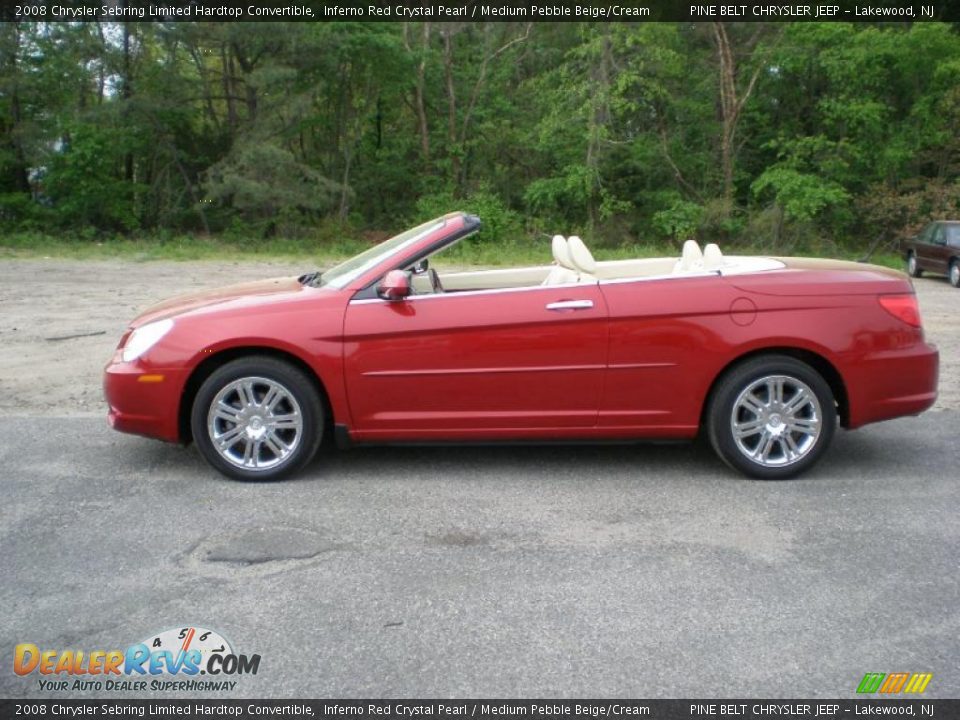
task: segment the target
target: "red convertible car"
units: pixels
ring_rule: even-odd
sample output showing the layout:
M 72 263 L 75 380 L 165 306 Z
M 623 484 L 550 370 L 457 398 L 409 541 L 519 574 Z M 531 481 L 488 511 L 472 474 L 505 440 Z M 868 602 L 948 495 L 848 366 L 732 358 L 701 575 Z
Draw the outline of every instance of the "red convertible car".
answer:
M 553 262 L 534 267 L 437 273 L 429 259 L 480 228 L 478 217 L 454 212 L 407 231 L 324 272 L 251 283 L 177 298 L 150 308 L 129 326 L 104 374 L 110 424 L 118 430 L 176 442 L 194 442 L 209 464 L 230 477 L 247 480 L 275 479 L 301 469 L 315 455 L 326 432 L 339 443 L 691 439 L 703 430 L 721 459 L 746 475 L 766 479 L 788 478 L 808 469 L 826 452 L 838 424 L 848 428 L 924 411 L 936 400 L 938 350 L 925 342 L 916 297 L 905 274 L 875 266 L 815 259 L 724 256 L 716 246 L 687 242 L 680 257 L 597 262 L 579 237 L 553 238 Z

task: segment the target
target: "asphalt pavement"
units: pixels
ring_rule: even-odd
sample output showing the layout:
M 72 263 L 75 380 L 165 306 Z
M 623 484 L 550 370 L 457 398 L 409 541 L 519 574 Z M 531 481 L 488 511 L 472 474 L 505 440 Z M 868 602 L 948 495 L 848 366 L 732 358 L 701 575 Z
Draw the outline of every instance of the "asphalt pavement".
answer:
M 36 673 L 21 678 L 10 671 L 14 645 L 31 641 L 43 649 L 121 649 L 171 627 L 194 625 L 222 632 L 237 652 L 262 656 L 257 675 L 234 676 L 237 686 L 219 697 L 851 697 L 865 672 L 933 672 L 925 697 L 960 697 L 960 485 L 956 459 L 960 412 L 942 411 L 841 433 L 819 467 L 799 480 L 771 483 L 747 480 L 726 469 L 703 445 L 381 448 L 332 451 L 295 480 L 274 484 L 240 484 L 208 470 L 195 450 L 113 433 L 102 418 L 0 417 L 0 697 L 125 697 L 114 692 L 42 692 Z

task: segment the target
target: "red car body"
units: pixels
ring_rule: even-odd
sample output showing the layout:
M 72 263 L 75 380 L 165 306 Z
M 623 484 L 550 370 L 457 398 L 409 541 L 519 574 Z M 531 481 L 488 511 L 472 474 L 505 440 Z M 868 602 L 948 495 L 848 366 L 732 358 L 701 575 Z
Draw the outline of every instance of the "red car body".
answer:
M 104 372 L 110 423 L 115 429 L 179 443 L 190 440 L 190 407 L 201 381 L 224 362 L 251 353 L 269 353 L 309 372 L 319 387 L 340 442 L 560 439 L 693 438 L 699 431 L 711 390 L 726 370 L 745 358 L 774 351 L 796 357 L 816 368 L 834 390 L 841 424 L 849 428 L 926 410 L 936 398 L 938 354 L 925 340 L 918 320 L 912 324 L 881 305 L 880 297 L 913 298 L 913 288 L 905 274 L 874 266 L 823 260 L 784 259 L 780 269 L 730 275 L 717 273 L 430 294 L 394 302 L 376 295 L 376 285 L 389 270 L 403 268 L 475 229 L 476 218 L 460 213 L 447 215 L 436 228 L 412 245 L 368 268 L 342 288 L 316 287 L 290 279 L 271 280 L 183 297 L 151 308 L 133 322 L 131 329 L 165 318 L 175 319 L 172 329 L 142 356 L 126 363 L 121 356 L 126 336 Z M 573 311 L 549 312 L 548 304 L 586 300 L 592 305 Z

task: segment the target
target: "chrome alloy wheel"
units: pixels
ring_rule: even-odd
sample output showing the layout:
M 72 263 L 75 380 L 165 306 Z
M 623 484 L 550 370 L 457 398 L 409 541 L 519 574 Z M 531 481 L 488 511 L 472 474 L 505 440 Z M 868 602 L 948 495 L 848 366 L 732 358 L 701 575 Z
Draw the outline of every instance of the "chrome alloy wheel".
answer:
M 816 445 L 822 429 L 822 410 L 817 396 L 809 386 L 796 378 L 785 375 L 769 375 L 753 381 L 739 395 L 734 403 L 730 419 L 733 438 L 739 451 L 753 462 L 765 467 L 781 467 L 790 465 L 804 458 Z
M 917 262 L 916 255 L 911 252 L 908 257 L 907 266 L 908 273 L 912 276 L 916 276 L 917 266 Z
M 950 267 L 950 278 L 951 284 L 955 287 L 960 287 L 960 263 L 954 261 Z
M 255 471 L 267 470 L 280 464 L 293 453 L 301 441 L 303 433 L 303 419 L 300 406 L 291 392 L 279 382 L 263 377 L 243 377 L 229 383 L 218 392 L 210 405 L 207 417 L 207 430 L 214 449 L 224 460 L 237 467 Z

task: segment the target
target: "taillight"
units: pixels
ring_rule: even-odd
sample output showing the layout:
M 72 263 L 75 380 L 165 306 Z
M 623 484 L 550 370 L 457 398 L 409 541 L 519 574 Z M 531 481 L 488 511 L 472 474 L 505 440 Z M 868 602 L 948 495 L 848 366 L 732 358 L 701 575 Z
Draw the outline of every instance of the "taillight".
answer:
M 922 326 L 917 298 L 914 294 L 897 294 L 895 295 L 882 295 L 878 296 L 879 303 L 890 314 L 900 320 L 910 325 L 918 328 Z

